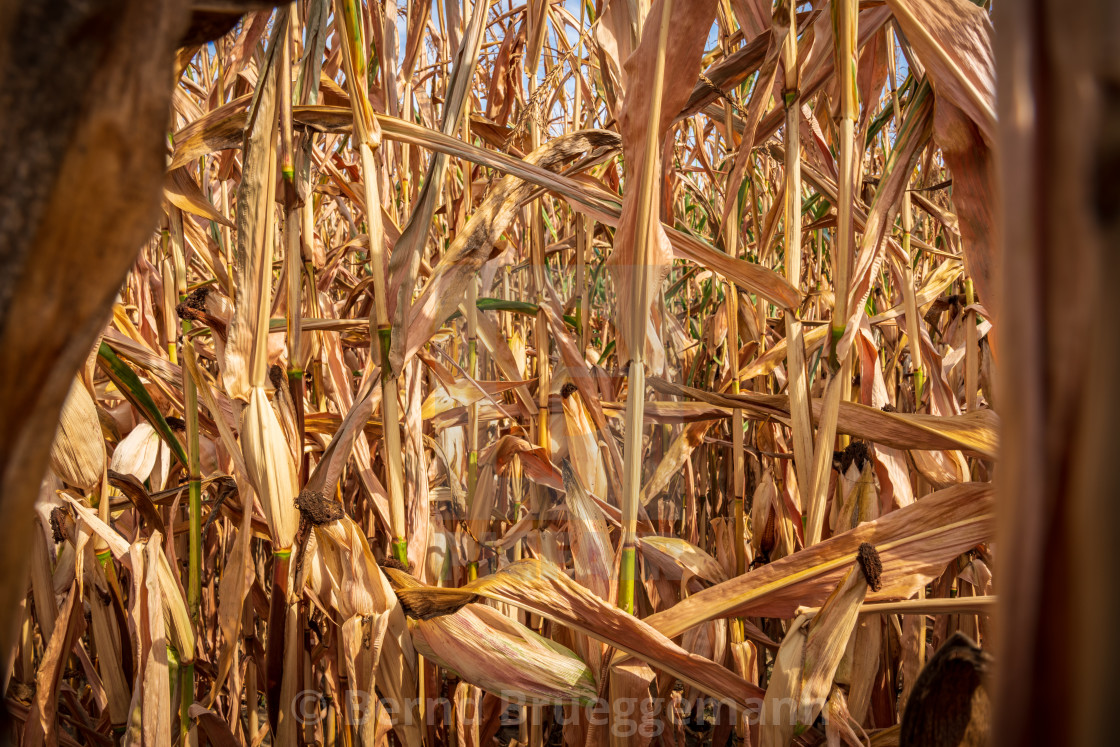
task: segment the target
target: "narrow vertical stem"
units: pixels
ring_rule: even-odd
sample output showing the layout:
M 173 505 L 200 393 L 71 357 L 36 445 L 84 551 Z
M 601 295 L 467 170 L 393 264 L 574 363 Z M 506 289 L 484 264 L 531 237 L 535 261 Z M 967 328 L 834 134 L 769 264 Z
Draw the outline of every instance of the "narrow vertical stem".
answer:
M 335 0 L 335 15 L 342 40 L 343 55 L 361 167 L 374 291 L 374 307 L 370 318 L 371 355 L 380 365 L 382 389 L 382 420 L 389 499 L 389 512 L 392 555 L 407 565 L 406 520 L 404 502 L 402 451 L 401 447 L 398 378 L 390 365 L 391 327 L 387 309 L 386 284 L 385 239 L 378 182 L 379 177 L 373 158 L 373 148 L 380 146 L 380 131 L 368 97 L 366 47 L 361 16 L 361 3 L 354 0 Z
M 468 409 L 467 444 L 468 456 L 467 491 L 468 513 L 475 502 L 478 480 L 478 444 L 479 440 L 478 425 L 479 407 L 477 401 L 471 403 Z M 477 320 L 477 301 L 478 289 L 477 278 L 472 278 L 468 287 L 466 310 L 467 332 L 467 370 L 471 380 L 478 381 Z M 478 560 L 477 555 L 468 562 L 468 581 L 474 581 L 478 576 Z
M 911 236 L 913 228 L 913 220 L 910 192 L 908 188 L 903 194 L 901 210 L 902 236 L 902 250 L 906 260 L 902 269 L 903 281 L 901 289 L 904 301 L 906 332 L 910 349 L 914 379 L 915 410 L 920 410 L 924 378 L 921 353 L 920 336 L 920 321 L 915 294 L 911 252 Z M 897 128 L 901 128 L 903 123 L 896 82 L 896 69 L 895 46 L 893 36 L 888 37 L 891 53 L 887 58 L 893 110 Z M 891 34 L 890 29 L 885 32 Z
M 833 350 L 844 333 L 848 314 L 848 298 L 854 237 L 853 208 L 855 167 L 855 125 L 858 113 L 855 46 L 858 17 L 858 6 L 856 0 L 838 0 L 832 4 L 832 18 L 836 43 L 836 65 L 840 104 L 839 113 L 838 210 L 836 240 L 833 255 L 835 305 L 832 322 Z
M 188 456 L 189 530 L 189 563 L 187 601 L 192 621 L 197 628 L 200 621 L 201 589 L 201 484 L 198 407 L 198 398 L 195 383 L 184 365 L 183 372 L 183 386 L 185 403 L 186 449 Z M 188 357 L 194 357 L 193 349 L 187 353 Z
M 254 738 L 259 730 L 259 714 L 258 710 L 259 690 L 257 667 L 251 665 L 246 668 L 246 696 L 247 724 L 248 736 L 250 740 Z
M 174 364 L 178 363 L 177 352 L 177 343 L 178 331 L 176 306 L 179 301 L 175 286 L 175 278 L 173 262 L 169 258 L 163 260 L 160 264 L 161 281 L 163 286 L 162 310 L 164 317 L 165 332 L 167 336 L 167 351 L 170 362 Z
M 359 145 L 361 159 L 369 228 L 371 265 L 374 279 L 375 308 L 371 324 L 371 344 L 378 352 L 378 361 L 381 371 L 382 395 L 382 418 L 389 493 L 390 524 L 393 535 L 392 544 L 393 556 L 407 565 L 406 519 L 404 505 L 403 470 L 401 446 L 398 379 L 390 364 L 391 329 L 387 309 L 383 226 L 380 213 L 380 201 L 377 184 L 377 173 L 374 166 L 372 150 L 366 142 Z
M 584 216 L 578 215 L 575 218 L 575 255 L 576 265 L 574 294 L 579 294 L 578 312 L 579 326 L 580 351 L 582 355 L 587 348 L 587 312 L 586 303 L 587 291 L 585 242 L 588 228 Z
M 629 313 L 630 349 L 631 357 L 628 375 L 628 390 L 625 414 L 623 478 L 621 508 L 623 546 L 618 586 L 618 605 L 630 614 L 634 613 L 634 586 L 636 554 L 637 515 L 642 469 L 642 444 L 645 390 L 645 342 L 646 320 L 649 310 L 648 265 L 653 222 L 659 220 L 655 188 L 660 141 L 659 130 L 665 67 L 665 54 L 673 0 L 664 0 L 660 19 L 658 49 L 655 62 L 645 157 L 639 183 L 638 201 L 639 207 L 631 285 L 635 293 Z
M 201 607 L 201 483 L 199 445 L 198 399 L 194 381 L 184 365 L 181 372 L 184 397 L 185 444 L 187 453 L 188 491 L 188 560 L 187 601 L 188 609 L 196 634 L 200 633 Z M 179 302 L 185 300 L 187 283 L 182 212 L 177 207 L 170 210 L 170 241 L 174 270 L 174 288 Z M 189 707 L 194 701 L 194 661 L 180 667 L 181 705 L 180 709 L 181 743 L 185 745 L 190 728 Z M 182 320 L 181 327 L 185 340 L 192 327 L 190 321 Z M 176 347 L 169 341 L 172 362 L 176 362 Z M 170 336 L 175 326 L 169 320 L 168 327 Z M 193 350 L 188 350 L 188 357 L 193 355 Z M 188 339 L 185 346 L 191 345 Z
M 302 312 L 301 305 L 302 277 L 301 236 L 302 221 L 296 180 L 295 160 L 297 144 L 293 137 L 292 124 L 292 86 L 291 81 L 292 59 L 291 51 L 297 24 L 293 21 L 290 25 L 288 37 L 280 41 L 281 46 L 279 91 L 280 97 L 281 149 L 281 170 L 284 207 L 285 273 L 287 284 L 287 301 L 288 383 L 295 411 L 299 484 L 304 485 L 307 475 L 307 460 L 303 454 L 304 432 L 304 375 L 302 357 Z
M 743 412 L 737 408 L 732 411 L 730 424 L 732 447 L 732 476 L 731 495 L 732 521 L 734 529 L 734 555 L 736 576 L 744 574 L 748 568 L 746 551 L 747 529 L 745 510 L 745 464 Z M 731 392 L 736 395 L 740 393 L 739 324 L 739 298 L 736 284 L 729 280 L 726 284 L 726 309 L 727 327 L 726 348 L 731 378 L 730 383 Z M 722 232 L 727 253 L 737 259 L 739 253 L 740 219 L 738 184 L 728 183 L 726 198 L 731 203 L 727 211 L 727 224 Z M 740 676 L 746 674 L 739 666 L 743 661 L 742 652 L 745 641 L 743 619 L 737 618 L 730 621 L 730 631 L 733 648 L 733 658 Z M 749 744 L 749 729 L 745 714 L 740 714 L 736 730 L 739 744 Z M 729 134 L 734 132 L 732 125 L 733 112 L 729 101 L 725 108 L 725 120 Z
M 976 313 L 972 311 L 967 311 L 964 320 L 966 337 L 965 380 L 966 412 L 973 412 L 977 407 L 978 369 L 978 333 L 976 323 Z M 966 304 L 971 305 L 976 302 L 973 282 L 971 278 L 965 280 L 965 288 Z
M 220 229 L 220 234 L 222 238 L 222 247 L 225 264 L 227 283 L 226 292 L 232 302 L 235 298 L 236 293 L 234 280 L 233 241 L 230 228 L 223 224 Z M 221 192 L 222 214 L 229 219 L 230 213 L 229 180 L 223 179 L 221 183 Z
M 179 706 L 180 716 L 180 727 L 179 744 L 184 747 L 190 744 L 190 736 L 191 720 L 188 711 L 195 701 L 194 694 L 195 665 L 193 661 L 186 663 L 181 663 L 179 668 L 180 678 L 180 702 Z
M 550 350 L 550 334 L 546 317 L 543 310 L 546 299 L 545 289 L 547 266 L 543 251 L 543 229 L 540 213 L 540 203 L 536 200 L 526 206 L 524 222 L 529 235 L 530 261 L 532 272 L 532 281 L 538 307 L 534 331 L 538 381 L 538 418 L 536 426 L 536 441 L 546 454 L 550 454 L 549 423 L 549 398 L 551 387 Z M 544 41 L 547 27 L 545 2 L 529 3 L 530 31 L 533 35 L 527 55 L 528 87 L 528 125 L 531 150 L 535 151 L 541 144 L 541 135 L 536 108 L 539 104 L 537 97 L 540 51 Z M 534 483 L 531 487 L 535 508 L 544 506 L 543 487 Z
M 787 2 L 789 28 L 783 51 L 784 78 L 785 132 L 786 145 L 785 154 L 785 256 L 786 278 L 790 285 L 800 290 L 802 253 L 801 234 L 802 213 L 801 198 L 800 137 L 800 72 L 798 54 L 796 3 Z M 794 469 L 798 483 L 800 496 L 810 489 L 814 448 L 802 324 L 796 309 L 785 311 L 785 321 L 787 336 L 787 369 L 789 381 L 794 459 Z
M 744 507 L 745 489 L 745 460 L 742 410 L 737 408 L 732 411 L 730 426 L 731 430 L 733 470 L 732 477 L 732 516 L 735 535 L 734 549 L 737 574 L 745 573 L 747 565 L 745 544 L 746 526 Z M 726 283 L 726 313 L 727 329 L 726 346 L 729 366 L 731 392 L 736 395 L 740 393 L 739 328 L 739 301 L 737 285 L 729 279 Z M 725 239 L 725 248 L 729 256 L 738 258 L 740 229 L 739 222 L 738 185 L 729 182 L 726 198 L 730 203 L 727 213 L 727 224 L 722 232 Z M 733 112 L 729 102 L 725 108 L 725 120 L 728 132 L 733 133 L 732 121 Z

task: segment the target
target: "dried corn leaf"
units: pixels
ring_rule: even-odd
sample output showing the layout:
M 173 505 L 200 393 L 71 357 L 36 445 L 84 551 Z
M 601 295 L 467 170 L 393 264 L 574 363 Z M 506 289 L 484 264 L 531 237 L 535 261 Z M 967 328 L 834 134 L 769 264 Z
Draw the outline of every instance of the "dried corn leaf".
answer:
M 761 690 L 711 661 L 688 653 L 646 623 L 618 609 L 567 577 L 559 567 L 547 561 L 525 559 L 458 589 L 398 588 L 397 593 L 404 604 L 417 616 L 438 615 L 441 609 L 457 608 L 477 595 L 509 604 L 542 616 L 617 648 L 694 686 L 723 703 L 745 711 L 754 708 L 753 699 L 762 695 Z
M 918 502 L 716 586 L 697 593 L 668 610 L 648 617 L 645 621 L 667 636 L 675 636 L 692 626 L 717 617 L 758 615 L 767 616 L 790 616 L 798 605 L 809 599 L 823 600 L 846 570 L 861 542 L 872 543 L 880 553 L 883 567 L 883 590 L 870 595 L 874 599 L 907 598 L 918 588 L 940 574 L 950 559 L 990 539 L 994 530 L 993 490 L 989 484 L 966 483 L 928 495 Z
M 473 603 L 452 614 L 410 623 L 414 643 L 420 654 L 457 674 L 463 679 L 508 701 L 529 705 L 544 705 L 594 702 L 597 696 L 595 681 L 590 669 L 575 653 L 531 630 L 488 606 Z

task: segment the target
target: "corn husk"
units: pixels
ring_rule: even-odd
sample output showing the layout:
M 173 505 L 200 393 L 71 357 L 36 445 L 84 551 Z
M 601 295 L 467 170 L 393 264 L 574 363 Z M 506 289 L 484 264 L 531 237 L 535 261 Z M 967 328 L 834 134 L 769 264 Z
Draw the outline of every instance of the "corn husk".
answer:
M 125 676 L 123 668 L 120 633 L 117 617 L 113 609 L 116 602 L 110 595 L 103 567 L 88 556 L 85 565 L 87 587 L 93 591 L 86 595 L 90 610 L 93 642 L 97 657 L 98 670 L 106 691 L 111 724 L 122 728 L 127 717 L 131 694 L 131 687 Z M 93 549 L 88 543 L 86 552 L 92 555 Z
M 396 703 L 414 703 L 418 685 L 418 662 L 402 609 L 375 560 L 364 535 L 356 524 L 346 515 L 337 520 L 327 521 L 313 528 L 316 541 L 314 557 L 303 561 L 320 564 L 319 571 L 311 576 L 313 582 L 317 579 L 321 586 L 315 590 L 318 596 L 329 604 L 343 619 L 387 617 L 385 633 L 381 651 L 375 662 L 376 674 L 368 682 L 376 681 L 378 689 Z M 397 732 L 408 745 L 420 745 L 420 722 L 418 714 L 413 712 L 410 719 L 399 713 Z
M 714 422 L 702 421 L 691 424 L 680 433 L 670 446 L 654 473 L 642 487 L 640 494 L 641 504 L 646 505 L 668 487 L 671 480 L 680 473 L 682 467 L 703 439 L 704 435 Z
M 566 460 L 562 465 L 566 493 L 564 505 L 567 515 L 567 526 L 572 555 L 572 562 L 575 580 L 603 599 L 612 602 L 616 589 L 615 579 L 614 549 L 611 543 L 606 519 L 602 511 L 585 490 L 572 464 Z M 586 636 L 576 635 L 575 648 L 590 666 L 596 677 L 600 677 L 604 649 L 598 641 L 588 640 Z
M 798 701 L 801 685 L 801 675 L 808 630 L 808 617 L 800 616 L 792 624 L 784 638 L 776 656 L 760 714 L 760 747 L 789 747 L 794 733 L 797 720 Z
M 600 431 L 595 426 L 578 390 L 574 390 L 562 398 L 562 417 L 563 429 L 568 455 L 576 472 L 587 491 L 602 498 L 606 498 L 608 487 L 605 465 L 606 455 L 599 445 Z M 606 438 L 610 438 L 610 434 L 604 434 Z
M 843 691 L 834 685 L 830 693 L 827 704 L 827 718 L 825 728 L 828 747 L 840 747 L 845 744 L 851 747 L 863 747 L 866 743 L 866 735 L 859 726 L 859 719 L 852 715 Z M 860 734 L 856 734 L 856 729 L 860 729 Z
M 163 462 L 165 474 L 170 455 L 170 451 L 153 427 L 146 422 L 140 422 L 114 449 L 109 468 L 115 472 L 130 475 L 143 483 L 152 475 L 162 452 L 167 454 Z
M 811 623 L 805 645 L 798 695 L 797 718 L 796 723 L 800 729 L 809 728 L 825 705 L 835 675 L 857 621 L 860 606 L 867 595 L 868 583 L 860 568 L 854 567 L 847 572 Z
M 879 487 L 869 449 L 860 442 L 853 442 L 842 458 L 842 473 L 839 479 L 840 499 L 833 501 L 830 525 L 834 534 L 852 529 L 860 524 L 878 518 L 879 512 Z M 858 454 L 849 459 L 847 453 Z
M 57 433 L 51 447 L 50 458 L 52 467 L 66 483 L 88 491 L 98 485 L 105 468 L 106 450 L 95 403 L 89 392 L 79 378 L 75 379 L 63 405 Z
M 299 520 L 299 515 L 294 503 L 294 498 L 298 492 L 297 471 L 287 444 L 282 427 L 262 387 L 253 387 L 241 419 L 241 446 L 249 478 L 260 499 L 274 547 L 279 550 L 291 548 Z
M 179 583 L 172 570 L 161 545 L 157 543 L 154 548 L 148 547 L 149 562 L 155 562 L 162 610 L 169 643 L 175 647 L 181 665 L 193 662 L 195 658 L 195 637 L 189 613 Z M 152 537 L 159 537 L 156 532 Z

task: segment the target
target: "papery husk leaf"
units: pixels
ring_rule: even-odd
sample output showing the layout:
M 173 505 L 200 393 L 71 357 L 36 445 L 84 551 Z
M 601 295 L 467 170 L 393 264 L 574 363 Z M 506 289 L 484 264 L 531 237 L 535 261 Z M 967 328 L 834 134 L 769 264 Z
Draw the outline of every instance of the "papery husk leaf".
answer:
M 141 719 L 145 743 L 158 744 L 169 744 L 171 736 L 171 709 L 167 707 L 170 699 L 169 664 L 167 630 L 160 579 L 161 536 L 154 532 L 143 550 L 143 597 L 136 602 L 145 605 L 147 625 L 142 635 L 142 694 Z M 138 567 L 134 564 L 134 571 L 139 571 Z
M 176 649 L 180 664 L 188 664 L 193 662 L 195 657 L 195 637 L 190 615 L 177 580 L 173 574 L 171 567 L 161 545 L 156 545 L 154 549 L 149 548 L 149 562 L 155 562 L 158 578 L 161 604 L 165 621 L 165 626 L 170 644 Z
M 614 558 L 614 549 L 611 543 L 606 519 L 602 511 L 587 493 L 569 461 L 562 463 L 565 491 L 564 507 L 567 515 L 567 527 L 572 554 L 572 562 L 575 580 L 601 598 L 610 602 L 617 588 Z M 601 679 L 603 648 L 599 642 L 589 640 L 584 636 L 576 636 L 577 649 L 589 665 L 596 679 Z
M 115 599 L 110 595 L 103 568 L 94 558 L 92 545 L 87 544 L 87 558 L 85 566 L 87 588 L 91 591 L 87 596 L 89 606 L 93 642 L 97 655 L 98 671 L 106 690 L 110 720 L 115 727 L 123 726 L 127 717 L 131 694 L 130 684 L 126 679 L 123 668 L 120 633 L 117 617 L 114 611 Z
M 61 610 L 53 633 L 47 642 L 35 674 L 35 695 L 25 730 L 23 744 L 35 747 L 57 744 L 57 728 L 56 717 L 62 677 L 66 663 L 75 641 L 82 633 L 85 628 L 79 583 L 75 580 L 72 584 Z
M 953 202 L 957 212 L 967 270 L 985 304 L 998 314 L 1002 296 L 998 279 L 1002 263 L 999 239 L 999 224 L 992 209 L 999 201 L 993 148 L 997 140 L 995 108 L 995 60 L 992 45 L 993 28 L 987 10 L 965 0 L 950 0 L 935 3 L 928 0 L 889 0 L 888 5 L 907 40 L 925 67 L 937 99 L 937 110 L 934 122 L 934 137 L 954 178 Z
M 883 625 L 882 618 L 876 615 L 866 615 L 866 604 L 853 634 L 850 638 L 845 655 L 837 671 L 836 682 L 848 686 L 848 695 L 845 699 L 846 707 L 856 724 L 863 722 L 871 703 L 872 693 L 878 673 L 883 639 Z
M 129 366 L 124 363 L 106 343 L 102 342 L 98 349 L 98 364 L 114 384 L 119 392 L 134 406 L 159 434 L 180 463 L 185 466 L 188 462 L 185 450 L 168 425 L 166 419 L 137 375 Z
M 562 464 L 565 492 L 564 506 L 567 513 L 569 540 L 571 544 L 576 581 L 589 589 L 598 596 L 609 601 L 613 587 L 614 552 L 611 543 L 606 519 L 602 511 L 587 493 L 572 465 L 567 461 Z
M 860 720 L 851 714 L 843 689 L 833 685 L 827 703 L 826 724 L 825 728 L 828 747 L 839 747 L 844 744 L 854 747 L 863 747 L 866 743 L 866 733 L 862 737 L 856 734 L 855 728 L 859 728 Z
M 115 559 L 122 562 L 127 566 L 129 555 L 129 543 L 114 529 L 100 520 L 95 512 L 87 506 L 64 491 L 63 496 L 69 503 L 77 515 L 78 519 L 88 525 L 91 530 L 105 543 Z
M 608 687 L 609 700 L 611 711 L 609 732 L 611 747 L 644 747 L 650 743 L 660 724 L 656 719 L 656 706 L 650 694 L 651 687 L 656 675 L 652 668 L 642 663 L 630 661 L 612 665 Z
M 447 154 L 435 153 L 429 163 L 411 214 L 395 247 L 388 266 L 389 281 L 387 291 L 388 312 L 393 321 L 392 343 L 397 349 L 393 358 L 403 359 L 403 347 L 408 336 L 405 324 L 410 316 L 409 311 L 413 288 L 431 226 L 433 216 L 440 200 L 449 160 Z M 465 105 L 470 101 L 469 88 L 477 68 L 478 55 L 486 24 L 490 1 L 476 3 L 447 83 L 447 93 L 441 120 L 441 133 L 452 137 L 458 129 L 463 118 Z
M 213 747 L 238 747 L 239 743 L 234 736 L 226 722 L 217 714 L 196 702 L 189 706 L 188 713 L 190 717 L 198 726 L 200 731 Z
M 163 189 L 164 196 L 171 204 L 183 211 L 232 228 L 234 224 L 212 205 L 203 194 L 197 183 L 185 168 L 178 168 L 168 172 L 165 178 Z
M 219 652 L 217 670 L 207 701 L 212 704 L 229 673 L 238 644 L 243 618 L 246 591 L 249 589 L 256 572 L 250 556 L 252 533 L 251 523 L 253 511 L 243 510 L 241 522 L 236 535 L 229 544 L 230 550 L 218 584 L 218 601 L 217 622 L 224 639 Z M 239 493 L 242 497 L 243 507 L 252 506 L 250 487 L 239 482 Z
M 893 227 L 894 220 L 919 158 L 931 136 L 933 124 L 933 96 L 927 81 L 923 83 L 913 95 L 892 148 L 880 182 L 868 211 L 861 242 L 853 263 L 853 274 L 847 307 L 851 312 L 838 354 L 845 355 L 861 325 L 860 321 L 866 312 L 865 304 L 881 262 L 887 234 Z M 909 263 L 910 258 L 899 256 L 899 262 Z
M 495 151 L 485 150 L 412 123 L 392 117 L 376 115 L 384 137 L 446 153 L 526 180 L 562 196 L 578 210 L 608 225 L 618 225 L 621 207 L 616 195 L 538 167 L 527 160 L 515 159 Z M 800 302 L 800 294 L 779 274 L 767 267 L 731 257 L 705 242 L 665 224 L 664 230 L 676 257 L 688 259 L 733 281 L 743 290 L 758 293 L 782 308 L 792 308 Z M 238 146 L 246 115 L 238 110 L 249 102 L 246 96 L 239 104 L 213 120 L 196 122 L 176 134 L 176 151 L 172 161 L 173 166 L 213 151 Z M 296 121 L 331 132 L 349 132 L 352 116 L 348 107 L 306 106 L 293 108 Z M 589 131 L 599 149 L 608 152 L 618 149 L 621 143 L 617 133 L 603 130 Z
M 52 570 L 53 547 L 48 548 L 47 539 L 37 525 L 33 531 L 30 581 L 35 613 L 43 637 L 49 640 L 53 633 L 56 619 L 58 615 L 58 603 L 54 593 Z
M 727 580 L 727 576 L 717 560 L 707 553 L 683 539 L 678 537 L 650 535 L 640 538 L 638 544 L 639 548 L 645 558 L 652 563 L 671 580 L 679 580 L 689 577 L 697 577 L 709 584 L 715 584 Z

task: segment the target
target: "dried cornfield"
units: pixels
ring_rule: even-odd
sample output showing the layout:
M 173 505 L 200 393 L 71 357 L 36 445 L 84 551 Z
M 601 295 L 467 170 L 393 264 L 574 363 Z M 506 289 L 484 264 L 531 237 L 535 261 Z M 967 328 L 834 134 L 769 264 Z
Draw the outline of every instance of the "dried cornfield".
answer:
M 138 209 L 119 233 L 147 239 L 87 269 L 91 301 L 64 294 L 46 315 L 73 313 L 74 350 L 65 323 L 30 343 L 73 366 L 16 368 L 67 394 L 58 420 L 38 418 L 45 480 L 20 480 L 35 513 L 4 508 L 18 573 L 4 583 L 6 738 L 21 744 L 595 745 L 988 744 L 996 594 L 1009 582 L 994 558 L 1001 423 L 996 402 L 1001 344 L 1025 333 L 1002 335 L 1003 287 L 996 150 L 999 139 L 991 10 L 968 0 L 463 0 L 299 0 L 295 2 L 178 2 L 179 21 L 133 2 L 102 57 L 74 41 L 75 54 L 112 68 L 104 106 L 135 106 L 159 174 L 163 195 L 155 232 Z M 141 61 L 145 36 L 175 59 L 168 120 L 111 86 Z M 85 201 L 129 199 L 110 167 L 77 175 Z M 121 206 L 102 221 L 57 231 L 75 241 L 112 234 Z M 25 390 L 4 381 L 5 414 Z

